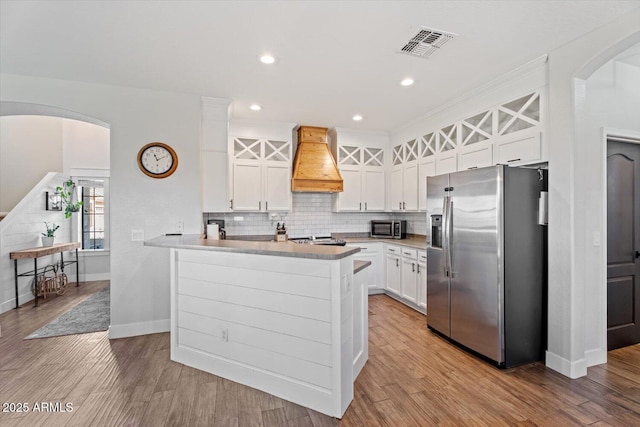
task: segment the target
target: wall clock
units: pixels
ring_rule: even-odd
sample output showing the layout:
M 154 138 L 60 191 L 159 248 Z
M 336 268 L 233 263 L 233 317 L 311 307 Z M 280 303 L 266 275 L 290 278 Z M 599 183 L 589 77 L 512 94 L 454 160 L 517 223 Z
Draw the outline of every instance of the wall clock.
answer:
M 176 152 L 169 145 L 159 142 L 152 142 L 142 147 L 138 153 L 138 165 L 140 170 L 148 176 L 154 178 L 165 178 L 173 174 L 177 168 L 178 164 L 178 158 Z

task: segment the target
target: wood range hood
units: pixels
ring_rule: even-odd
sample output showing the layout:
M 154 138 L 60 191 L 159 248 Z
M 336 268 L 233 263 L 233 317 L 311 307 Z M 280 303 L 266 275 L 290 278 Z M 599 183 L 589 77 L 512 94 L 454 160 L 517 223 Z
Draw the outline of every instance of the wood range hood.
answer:
M 308 126 L 301 126 L 298 130 L 298 144 L 294 160 L 291 187 L 293 192 L 343 192 L 343 180 L 333 156 L 330 151 L 327 139 L 328 129 L 324 128 Z

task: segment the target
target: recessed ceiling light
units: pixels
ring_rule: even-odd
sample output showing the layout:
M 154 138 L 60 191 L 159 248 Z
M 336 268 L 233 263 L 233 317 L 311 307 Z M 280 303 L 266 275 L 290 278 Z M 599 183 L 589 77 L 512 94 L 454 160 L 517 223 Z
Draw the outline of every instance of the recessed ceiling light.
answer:
M 355 121 L 360 121 L 364 118 L 361 115 L 357 114 L 352 117 L 352 119 Z
M 270 55 L 266 54 L 267 55 L 263 55 L 259 58 L 262 63 L 267 64 L 273 64 L 275 61 L 275 57 L 274 57 Z
M 255 111 L 259 111 L 263 108 L 260 105 L 256 104 L 251 104 L 250 107 L 251 110 Z
M 410 86 L 414 84 L 414 80 L 410 78 L 405 78 L 399 83 L 403 86 Z

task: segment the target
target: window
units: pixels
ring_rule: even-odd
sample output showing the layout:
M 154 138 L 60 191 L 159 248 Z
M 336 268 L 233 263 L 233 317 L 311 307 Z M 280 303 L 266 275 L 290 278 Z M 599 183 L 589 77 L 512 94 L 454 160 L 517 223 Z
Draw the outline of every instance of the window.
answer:
M 78 184 L 83 203 L 80 219 L 80 239 L 83 250 L 101 250 L 108 249 L 107 223 L 108 183 L 107 179 L 79 179 Z

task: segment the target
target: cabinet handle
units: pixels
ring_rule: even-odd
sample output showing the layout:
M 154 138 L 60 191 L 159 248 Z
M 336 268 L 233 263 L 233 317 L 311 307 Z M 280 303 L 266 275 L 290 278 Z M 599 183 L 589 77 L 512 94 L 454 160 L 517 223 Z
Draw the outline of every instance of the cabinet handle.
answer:
M 417 268 L 417 273 L 420 274 L 420 266 L 418 263 Z
M 399 202 L 399 210 L 403 209 L 402 208 L 402 202 Z
M 403 207 L 401 208 L 404 210 L 406 210 L 406 203 L 404 202 L 402 202 Z
M 396 259 L 396 267 L 399 267 L 399 261 L 400 260 Z
M 259 201 L 259 209 L 258 209 L 260 212 L 261 208 L 261 201 Z
M 512 159 L 507 161 L 507 163 L 519 161 L 522 159 L 520 158 L 516 158 L 518 159 Z
M 415 272 L 416 271 L 415 267 L 415 263 L 412 263 L 412 272 Z
M 388 251 L 391 252 L 395 253 L 396 250 L 391 248 L 388 248 Z
M 365 202 L 365 211 L 367 211 L 367 202 Z
M 230 209 L 233 209 L 233 199 L 230 199 Z
M 479 167 L 477 166 L 474 166 L 467 168 L 469 170 L 476 169 Z
M 359 205 L 359 210 L 362 211 L 362 202 L 360 202 Z
M 265 210 L 268 211 L 268 201 L 265 201 Z

